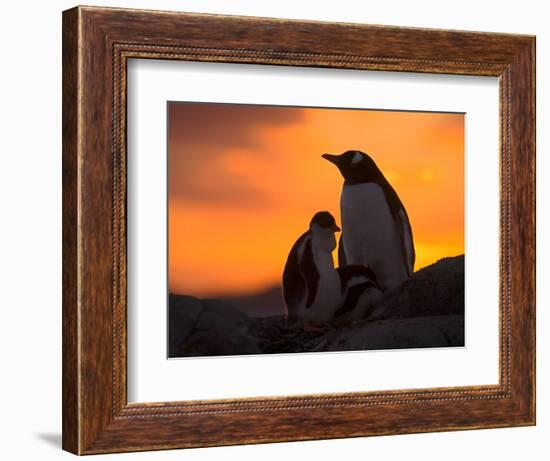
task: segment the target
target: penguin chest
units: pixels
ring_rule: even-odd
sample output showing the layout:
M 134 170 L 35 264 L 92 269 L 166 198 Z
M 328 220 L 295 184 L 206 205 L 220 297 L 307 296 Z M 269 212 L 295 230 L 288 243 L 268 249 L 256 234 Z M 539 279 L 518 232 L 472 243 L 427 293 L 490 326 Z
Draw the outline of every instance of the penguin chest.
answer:
M 334 268 L 331 254 L 316 254 L 315 257 L 319 274 L 319 283 L 314 303 L 309 307 L 307 315 L 310 320 L 321 323 L 330 321 L 334 314 L 341 304 L 341 292 L 340 279 L 336 270 Z
M 375 183 L 364 183 L 353 185 L 344 185 L 341 197 L 341 216 L 343 228 L 343 242 L 348 264 L 358 264 L 368 266 L 384 279 L 391 278 L 400 278 L 403 271 L 403 258 L 397 225 L 393 217 L 383 189 Z

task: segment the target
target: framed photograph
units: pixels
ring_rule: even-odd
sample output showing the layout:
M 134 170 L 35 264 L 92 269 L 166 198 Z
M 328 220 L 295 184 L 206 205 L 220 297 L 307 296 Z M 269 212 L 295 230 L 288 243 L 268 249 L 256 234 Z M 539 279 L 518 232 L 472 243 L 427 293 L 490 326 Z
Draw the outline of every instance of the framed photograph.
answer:
M 535 424 L 535 38 L 531 36 L 88 7 L 76 7 L 63 13 L 63 449 L 78 454 L 86 454 L 531 425 Z

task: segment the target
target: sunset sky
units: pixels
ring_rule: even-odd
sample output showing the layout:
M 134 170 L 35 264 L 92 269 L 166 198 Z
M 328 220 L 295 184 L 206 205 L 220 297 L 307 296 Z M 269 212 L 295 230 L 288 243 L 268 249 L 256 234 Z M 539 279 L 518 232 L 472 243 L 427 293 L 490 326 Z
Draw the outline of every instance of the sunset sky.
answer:
M 227 104 L 169 103 L 168 150 L 169 288 L 171 292 L 205 297 L 256 293 L 279 284 L 288 253 L 295 240 L 306 230 L 313 213 L 322 210 L 329 210 L 340 224 L 339 202 L 343 179 L 335 166 L 320 158 L 323 153 L 341 153 L 347 150 L 362 150 L 370 155 L 397 192 L 407 210 L 412 226 L 417 257 L 415 271 L 444 257 L 464 253 L 464 114 L 454 114 L 338 109 L 302 108 Z

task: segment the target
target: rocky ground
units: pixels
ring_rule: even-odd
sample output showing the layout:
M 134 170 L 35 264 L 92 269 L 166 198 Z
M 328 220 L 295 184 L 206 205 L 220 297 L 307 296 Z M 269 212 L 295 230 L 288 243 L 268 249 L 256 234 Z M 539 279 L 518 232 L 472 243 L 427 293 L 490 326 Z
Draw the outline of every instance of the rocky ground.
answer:
M 289 325 L 282 316 L 256 318 L 250 317 L 229 303 L 213 300 L 200 300 L 191 296 L 171 295 L 169 302 L 169 353 L 170 357 L 288 353 L 320 351 L 344 351 L 407 348 L 464 346 L 464 256 L 443 259 L 417 272 L 402 286 L 386 294 L 381 302 L 369 317 L 343 327 L 334 327 L 318 332 L 306 332 L 298 325 Z

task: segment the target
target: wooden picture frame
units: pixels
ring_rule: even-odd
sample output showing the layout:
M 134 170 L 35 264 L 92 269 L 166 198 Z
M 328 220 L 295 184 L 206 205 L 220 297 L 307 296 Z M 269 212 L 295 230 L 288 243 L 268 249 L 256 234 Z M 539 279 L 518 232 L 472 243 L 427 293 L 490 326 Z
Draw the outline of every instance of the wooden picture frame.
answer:
M 531 36 L 286 20 L 87 7 L 76 7 L 63 13 L 63 449 L 78 454 L 85 454 L 301 440 L 531 425 L 535 424 L 535 38 Z M 128 404 L 126 390 L 126 104 L 126 62 L 132 58 L 207 61 L 470 75 L 498 76 L 500 83 L 500 152 L 501 168 L 500 235 L 500 314 L 499 385 L 285 397 Z

